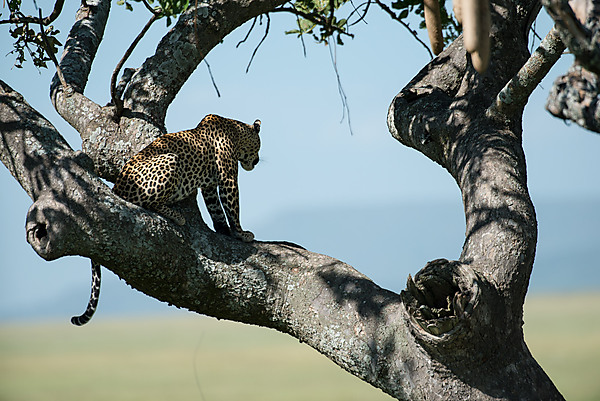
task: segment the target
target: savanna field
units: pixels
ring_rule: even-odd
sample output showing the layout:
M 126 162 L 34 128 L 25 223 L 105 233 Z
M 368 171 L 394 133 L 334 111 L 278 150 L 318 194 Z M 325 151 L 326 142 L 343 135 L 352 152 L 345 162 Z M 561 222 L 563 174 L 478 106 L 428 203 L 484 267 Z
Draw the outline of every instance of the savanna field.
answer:
M 117 401 L 150 400 L 254 401 L 321 400 L 325 401 L 392 400 L 387 395 L 343 371 L 315 351 L 294 339 L 271 330 L 190 315 L 169 318 L 116 320 L 96 319 L 82 328 L 71 326 L 69 322 L 4 324 L 0 326 L 0 401 L 105 400 Z M 525 336 L 531 351 L 568 401 L 600 401 L 600 294 L 594 294 L 529 296 L 525 306 Z

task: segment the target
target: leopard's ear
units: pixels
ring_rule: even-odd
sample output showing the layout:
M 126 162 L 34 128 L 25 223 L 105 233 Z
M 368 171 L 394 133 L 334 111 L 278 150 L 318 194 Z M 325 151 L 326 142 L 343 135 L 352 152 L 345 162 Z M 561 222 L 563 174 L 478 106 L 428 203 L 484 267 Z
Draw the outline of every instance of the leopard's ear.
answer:
M 258 118 L 254 123 L 253 126 L 254 129 L 257 133 L 260 132 L 261 122 Z

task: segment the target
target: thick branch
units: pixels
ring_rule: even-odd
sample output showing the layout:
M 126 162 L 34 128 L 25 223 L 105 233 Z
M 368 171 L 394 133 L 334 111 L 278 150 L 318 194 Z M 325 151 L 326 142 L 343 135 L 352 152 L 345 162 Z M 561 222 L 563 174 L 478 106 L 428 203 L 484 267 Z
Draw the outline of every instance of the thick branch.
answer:
M 566 74 L 556 79 L 548 97 L 546 108 L 550 113 L 559 118 L 573 121 L 584 128 L 600 133 L 600 111 L 598 105 L 598 94 L 600 93 L 598 85 L 598 75 L 600 71 L 600 6 L 597 1 L 579 0 L 545 0 L 544 4 L 549 13 L 555 21 L 562 40 L 576 57 L 576 61 Z
M 554 20 L 562 40 L 575 56 L 578 62 L 582 64 L 588 70 L 600 75 L 600 5 L 597 1 L 587 0 L 543 0 L 542 2 L 549 14 Z
M 480 292 L 479 302 L 469 318 L 471 331 L 483 330 L 481 337 L 475 336 L 467 341 L 471 355 L 496 347 L 496 359 L 502 359 L 501 353 L 516 353 L 507 358 L 528 358 L 522 335 L 522 307 L 533 263 L 537 236 L 535 212 L 527 190 L 525 158 L 521 144 L 521 119 L 528 92 L 511 108 L 503 108 L 503 115 L 485 112 L 496 100 L 503 87 L 517 74 L 528 59 L 526 33 L 537 9 L 535 2 L 519 3 L 518 7 L 508 2 L 494 1 L 492 5 L 492 56 L 488 73 L 482 76 L 475 75 L 460 38 L 428 65 L 399 93 L 390 106 L 388 124 L 392 136 L 404 144 L 418 150 L 447 169 L 455 179 L 462 193 L 466 222 L 466 237 L 460 259 L 461 264 L 472 270 L 475 277 L 470 291 Z M 461 297 L 468 293 L 465 289 L 456 296 L 454 279 L 461 271 L 451 265 L 434 263 L 420 272 L 413 282 L 409 280 L 405 297 L 413 323 L 434 334 L 453 322 L 446 316 L 447 310 L 462 311 Z M 461 372 L 481 388 L 493 387 L 482 370 L 463 370 L 466 366 L 459 362 L 468 356 L 440 351 L 440 345 L 427 337 L 421 340 L 434 358 Z M 500 389 L 497 398 L 563 399 L 539 367 L 532 370 L 531 374 L 540 378 L 535 395 L 522 395 L 528 385 L 521 386 L 513 382 L 513 396 Z M 437 304 L 427 297 L 428 289 L 447 294 L 445 304 L 437 295 Z M 495 315 L 493 327 L 481 328 L 491 323 L 484 317 Z M 461 337 L 458 333 L 450 331 L 448 337 Z
M 86 6 L 82 6 L 78 11 L 76 17 L 76 21 L 71 30 L 68 38 L 65 44 L 62 58 L 60 64 L 62 72 L 66 80 L 75 92 L 83 93 L 98 47 L 102 39 L 105 27 L 107 22 L 110 9 L 110 0 L 89 0 Z M 56 76 L 52 82 L 51 91 L 51 99 L 55 102 L 57 101 L 56 97 L 60 95 L 60 83 Z M 69 118 L 62 116 L 69 122 Z M 60 108 L 57 108 L 60 114 Z
M 180 18 L 175 26 L 160 42 L 154 55 L 146 60 L 140 70 L 133 78 L 125 93 L 124 104 L 134 114 L 139 113 L 146 116 L 157 125 L 162 126 L 168 107 L 188 78 L 211 49 L 222 41 L 224 37 L 245 22 L 278 6 L 284 4 L 285 0 L 220 0 L 209 4 L 199 3 L 197 7 L 192 4 Z
M 546 108 L 550 113 L 559 118 L 573 121 L 582 127 L 595 132 L 600 133 L 600 106 L 598 102 L 600 91 L 599 79 L 597 75 L 587 70 L 576 62 L 569 70 L 567 74 L 560 76 L 555 81 L 547 99 Z

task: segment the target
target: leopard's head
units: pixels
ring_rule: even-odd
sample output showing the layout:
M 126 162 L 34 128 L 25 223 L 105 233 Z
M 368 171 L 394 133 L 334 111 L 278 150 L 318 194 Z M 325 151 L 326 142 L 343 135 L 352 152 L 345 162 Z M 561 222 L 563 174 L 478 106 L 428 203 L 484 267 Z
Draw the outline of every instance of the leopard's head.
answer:
M 246 125 L 245 123 L 240 133 L 239 150 L 239 158 L 242 168 L 248 171 L 252 170 L 259 161 L 260 138 L 259 135 L 261 121 L 257 119 L 252 125 Z

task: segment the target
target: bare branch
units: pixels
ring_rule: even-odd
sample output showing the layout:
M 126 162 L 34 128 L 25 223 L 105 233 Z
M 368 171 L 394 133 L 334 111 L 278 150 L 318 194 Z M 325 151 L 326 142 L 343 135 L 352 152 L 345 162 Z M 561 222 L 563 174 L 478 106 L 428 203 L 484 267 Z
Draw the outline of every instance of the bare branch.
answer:
M 488 113 L 501 113 L 506 115 L 525 106 L 530 95 L 545 76 L 562 55 L 565 48 L 556 28 L 552 28 L 532 55 L 515 76 L 498 94 L 494 103 L 489 109 Z
M 40 7 L 39 12 L 39 19 L 40 31 L 46 52 L 54 64 L 59 78 L 62 85 L 64 91 L 68 91 L 68 85 L 65 80 L 60 68 L 59 64 L 53 51 L 48 41 L 45 31 L 43 27 L 42 14 L 42 10 Z
M 270 11 L 285 2 L 285 0 L 253 0 L 249 6 L 244 0 L 219 0 L 208 4 L 198 3 L 197 7 L 192 4 L 179 18 L 176 24 L 163 38 L 158 45 L 155 54 L 147 59 L 129 84 L 124 96 L 124 104 L 132 113 L 143 117 L 157 126 L 162 127 L 169 106 L 183 85 L 205 56 L 215 46 L 229 33 L 250 19 Z M 176 75 L 167 71 L 177 71 Z
M 218 97 L 221 97 L 220 92 L 215 81 L 211 68 L 206 58 L 205 57 L 203 61 L 207 67 L 211 81 Z
M 325 18 L 319 14 L 315 13 L 308 13 L 298 10 L 293 7 L 278 7 L 270 11 L 273 12 L 287 12 L 293 14 L 297 16 L 305 19 L 319 26 L 322 26 L 329 33 L 325 36 L 330 35 L 334 32 L 345 35 L 351 37 L 355 36 L 336 26 L 332 25 L 332 19 L 329 17 Z
M 372 2 L 372 0 L 367 0 L 358 6 L 358 7 L 354 6 L 354 4 L 351 0 L 351 4 L 353 5 L 354 9 L 348 16 L 348 20 L 356 13 L 358 13 L 360 8 L 364 5 L 366 5 L 364 10 L 362 14 L 357 20 L 349 24 L 349 26 L 353 26 L 359 23 L 364 21 L 366 25 L 367 23 L 365 20 L 365 18 Z
M 259 17 L 255 17 L 246 35 L 236 46 L 237 49 L 241 44 L 245 43 L 252 31 L 255 26 L 257 21 Z
M 246 69 L 246 73 L 248 73 L 249 69 L 256 54 L 258 50 L 262 44 L 266 39 L 268 35 L 270 26 L 270 19 L 269 14 L 266 14 L 267 21 L 266 24 L 265 32 L 262 38 L 258 44 L 255 48 L 250 59 Z
M 58 18 L 62 11 L 64 3 L 64 0 L 57 0 L 54 6 L 54 8 L 50 15 L 44 18 L 38 17 L 19 15 L 21 16 L 16 16 L 12 14 L 10 18 L 6 20 L 0 20 L 0 24 L 9 24 L 32 23 L 40 23 L 40 19 L 42 25 L 46 26 L 50 24 Z
M 111 98 L 113 103 L 116 107 L 116 116 L 119 117 L 121 116 L 123 108 L 123 102 L 121 98 L 117 93 L 116 88 L 116 83 L 118 75 L 120 71 L 124 64 L 132 53 L 135 48 L 150 28 L 155 21 L 160 18 L 160 12 L 153 12 L 152 16 L 131 44 L 115 68 L 112 74 L 110 84 L 110 88 Z M 147 4 L 146 2 L 143 3 Z

